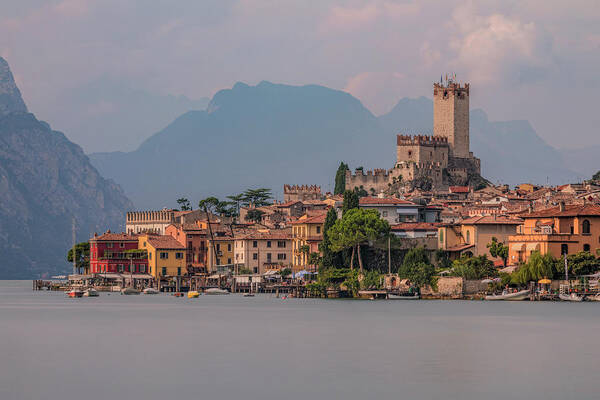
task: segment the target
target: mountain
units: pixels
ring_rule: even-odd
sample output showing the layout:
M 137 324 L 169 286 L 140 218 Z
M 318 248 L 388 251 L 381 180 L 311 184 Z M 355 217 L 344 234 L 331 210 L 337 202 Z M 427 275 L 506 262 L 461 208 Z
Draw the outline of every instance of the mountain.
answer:
M 362 165 L 366 167 L 389 166 L 394 163 L 394 151 L 384 151 L 390 148 L 393 138 L 383 136 L 379 121 L 358 100 L 347 93 L 315 85 L 292 86 L 262 82 L 254 87 L 239 82 L 231 89 L 223 90 L 215 94 L 206 111 L 192 111 L 181 116 L 163 130 L 152 136 L 133 152 L 91 154 L 90 159 L 103 175 L 111 177 L 120 183 L 138 208 L 154 208 L 174 205 L 175 199 L 184 196 L 196 203 L 199 199 L 211 195 L 224 196 L 238 193 L 249 187 L 268 187 L 279 192 L 284 183 L 296 184 L 313 183 L 323 185 L 323 190 L 333 190 L 330 182 L 341 159 L 355 166 Z
M 566 149 L 560 149 L 561 155 L 566 164 L 580 174 L 586 179 L 589 179 L 593 175 L 600 170 L 600 163 L 597 158 L 600 153 L 600 146 L 597 145 L 593 146 L 589 146 L 584 148 Z
M 118 185 L 100 176 L 80 147 L 67 139 L 64 134 L 52 130 L 48 124 L 39 120 L 27 110 L 5 60 L 0 57 L 0 255 L 0 279 L 25 279 L 67 272 L 69 268 L 66 259 L 66 252 L 72 244 L 72 225 L 75 218 L 77 241 L 87 240 L 94 231 L 102 231 L 107 228 L 123 229 L 124 212 L 132 206 Z
M 582 175 L 569 169 L 572 164 L 564 162 L 560 152 L 546 143 L 537 134 L 528 121 L 490 121 L 482 109 L 473 109 L 470 113 L 470 129 L 471 149 L 477 157 L 481 159 L 482 175 L 494 183 L 499 182 L 515 185 L 524 182 L 557 184 L 580 180 Z M 401 132 L 412 133 L 422 132 L 430 134 L 433 130 L 433 101 L 424 97 L 416 99 L 404 98 L 388 113 L 378 117 L 386 134 L 390 135 Z
M 104 77 L 92 82 L 66 90 L 58 94 L 54 101 L 41 104 L 36 113 L 64 132 L 68 132 L 70 137 L 78 142 L 86 149 L 96 149 L 94 151 L 133 150 L 148 137 L 149 132 L 154 132 L 165 127 L 177 117 L 190 110 L 205 110 L 210 99 L 206 98 L 192 100 L 184 96 L 164 95 L 134 88 L 126 82 Z

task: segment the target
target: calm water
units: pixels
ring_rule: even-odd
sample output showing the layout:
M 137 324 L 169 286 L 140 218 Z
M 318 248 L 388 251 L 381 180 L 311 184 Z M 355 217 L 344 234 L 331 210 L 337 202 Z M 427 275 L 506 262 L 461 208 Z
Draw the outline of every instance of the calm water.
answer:
M 62 293 L 31 292 L 30 282 L 0 281 L 0 400 L 30 399 L 303 399 L 600 399 L 600 303 L 526 303 L 435 301 L 402 302 L 295 299 L 282 300 L 271 297 L 205 296 L 191 300 L 162 295 L 150 296 L 126 296 L 101 294 L 99 298 L 66 299 Z

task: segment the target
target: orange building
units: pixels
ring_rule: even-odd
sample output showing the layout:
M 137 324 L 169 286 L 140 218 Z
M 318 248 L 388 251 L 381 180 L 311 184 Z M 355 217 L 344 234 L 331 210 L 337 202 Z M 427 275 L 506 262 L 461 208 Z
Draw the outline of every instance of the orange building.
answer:
M 292 223 L 293 247 L 293 268 L 295 272 L 302 270 L 307 268 L 309 254 L 314 253 L 320 253 L 319 246 L 323 239 L 323 228 L 327 213 L 322 213 L 315 216 L 304 215 L 296 221 Z M 308 246 L 308 254 L 302 249 L 306 249 L 302 246 Z M 309 268 L 316 270 L 316 264 Z
M 538 251 L 542 254 L 550 254 L 557 258 L 564 254 L 571 254 L 583 251 L 590 251 L 593 255 L 600 246 L 600 206 L 594 205 L 566 205 L 562 202 L 559 206 L 539 211 L 526 213 L 519 216 L 525 221 L 518 229 L 516 234 L 509 236 L 509 264 L 514 265 L 526 262 L 533 251 Z

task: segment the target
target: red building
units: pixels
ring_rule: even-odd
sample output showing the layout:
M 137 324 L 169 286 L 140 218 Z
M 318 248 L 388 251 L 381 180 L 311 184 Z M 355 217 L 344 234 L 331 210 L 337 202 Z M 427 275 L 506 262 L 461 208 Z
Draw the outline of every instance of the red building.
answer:
M 137 252 L 131 251 L 138 249 L 138 235 L 121 233 L 112 233 L 108 231 L 104 234 L 99 236 L 96 234 L 89 240 L 90 246 L 90 273 L 148 273 L 148 261 L 146 252 Z

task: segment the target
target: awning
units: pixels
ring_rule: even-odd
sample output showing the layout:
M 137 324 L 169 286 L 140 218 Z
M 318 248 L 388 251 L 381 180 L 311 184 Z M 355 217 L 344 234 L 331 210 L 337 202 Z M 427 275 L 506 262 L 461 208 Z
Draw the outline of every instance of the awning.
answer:
M 524 251 L 526 246 L 525 243 L 514 243 L 510 245 L 510 249 L 514 251 Z
M 540 280 L 539 279 L 538 283 L 543 284 L 550 284 L 553 282 L 549 279 L 545 278 Z
M 540 249 L 540 244 L 538 243 L 527 243 L 526 245 L 526 249 L 528 252 L 533 251 L 539 251 Z

